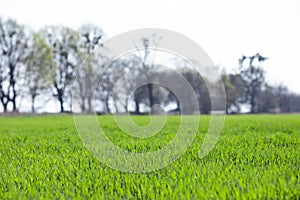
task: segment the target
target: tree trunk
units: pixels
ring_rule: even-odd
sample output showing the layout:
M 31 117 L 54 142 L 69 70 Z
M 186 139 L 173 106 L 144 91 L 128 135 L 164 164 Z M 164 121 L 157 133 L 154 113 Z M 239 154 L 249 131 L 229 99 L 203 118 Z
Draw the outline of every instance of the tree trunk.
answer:
M 60 105 L 60 112 L 63 113 L 64 111 L 63 102 L 64 104 L 63 99 L 62 97 L 58 97 L 58 98 Z
M 176 100 L 177 107 L 176 110 L 180 112 L 181 110 L 180 103 L 178 99 L 177 100 L 177 96 L 176 98 L 175 96 Z
M 114 105 L 116 114 L 117 113 L 119 113 L 119 110 L 117 105 L 117 101 L 115 99 L 114 101 Z
M 35 96 L 33 94 L 32 99 L 32 103 L 31 101 L 32 106 L 31 104 L 32 113 L 35 113 L 35 107 L 34 109 L 35 100 Z
M 7 108 L 8 102 L 4 103 L 3 104 L 3 109 L 4 113 L 7 113 Z
M 88 107 L 87 111 L 88 113 L 92 113 L 92 101 L 91 97 L 88 97 L 87 101 L 88 99 Z
M 10 99 L 13 105 L 13 109 L 12 112 L 17 112 L 17 108 L 16 103 L 17 94 L 15 86 L 16 82 L 14 73 L 15 71 L 15 66 L 11 63 L 9 63 L 10 72 L 9 73 L 10 79 L 10 83 L 12 90 L 12 98 Z M 9 97 L 9 92 L 8 95 Z
M 83 112 L 87 111 L 86 110 L 85 106 L 85 102 L 83 98 L 80 106 L 81 108 L 82 113 Z
M 149 104 L 150 108 L 153 106 L 153 101 L 152 88 L 152 83 L 148 83 L 148 88 L 149 96 L 149 100 L 150 106 Z
M 57 98 L 60 104 L 60 112 L 63 113 L 64 111 L 63 102 L 64 104 L 63 94 L 64 96 L 64 90 L 59 88 L 57 83 L 55 80 L 54 84 L 55 90 L 56 88 L 57 95 L 55 95 Z
M 73 110 L 72 111 L 73 107 L 73 101 L 72 94 L 70 94 L 71 98 L 70 99 L 70 109 L 69 110 L 71 114 Z
M 135 113 L 138 114 L 140 113 L 139 102 L 138 100 L 135 100 Z
M 249 112 L 254 113 L 255 113 L 255 96 L 253 93 L 251 96 L 250 106 L 251 104 L 251 111 Z
M 125 102 L 125 108 L 124 106 L 125 109 L 126 114 L 128 111 L 128 104 L 129 98 L 127 96 Z
M 13 106 L 13 112 L 17 112 L 16 99 L 14 96 L 12 100 Z
M 105 100 L 106 112 L 109 113 L 110 113 L 109 102 L 109 97 L 107 96 Z

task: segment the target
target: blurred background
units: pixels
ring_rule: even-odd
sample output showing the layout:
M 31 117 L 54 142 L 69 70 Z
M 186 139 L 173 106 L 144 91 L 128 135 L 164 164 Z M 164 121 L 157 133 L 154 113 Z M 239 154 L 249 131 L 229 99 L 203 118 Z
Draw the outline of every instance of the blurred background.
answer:
M 163 111 L 176 114 L 180 111 L 180 104 L 174 94 L 166 88 L 155 84 L 148 84 L 132 92 L 134 80 L 138 78 L 157 79 L 164 78 L 172 81 L 174 71 L 180 72 L 190 83 L 197 95 L 201 113 L 210 113 L 210 97 L 203 77 L 189 65 L 176 57 L 147 49 L 150 43 L 159 44 L 159 35 L 150 35 L 132 42 L 144 44 L 145 49 L 122 57 L 115 62 L 102 75 L 102 80 L 95 89 L 90 87 L 97 79 L 107 56 L 95 50 L 105 48 L 104 41 L 123 32 L 141 28 L 160 28 L 175 31 L 188 37 L 197 43 L 206 51 L 221 73 L 227 96 L 227 113 L 287 113 L 300 111 L 300 91 L 299 86 L 300 62 L 298 56 L 300 52 L 300 2 L 295 0 L 281 1 L 233 1 L 180 1 L 140 1 L 136 0 L 124 1 L 98 1 L 94 0 L 76 1 L 44 1 L 30 0 L 26 1 L 16 0 L 6 1 L 0 0 L 0 113 L 17 113 L 30 112 L 41 113 L 72 112 L 72 87 L 77 91 L 73 95 L 79 102 L 78 108 L 81 112 L 114 113 L 130 112 L 138 114 L 149 113 L 154 104 L 158 104 Z M 113 86 L 121 77 L 124 84 L 117 89 Z M 96 90 L 95 95 L 90 89 Z M 162 67 L 167 64 L 170 68 Z M 160 114 L 159 108 L 156 113 Z

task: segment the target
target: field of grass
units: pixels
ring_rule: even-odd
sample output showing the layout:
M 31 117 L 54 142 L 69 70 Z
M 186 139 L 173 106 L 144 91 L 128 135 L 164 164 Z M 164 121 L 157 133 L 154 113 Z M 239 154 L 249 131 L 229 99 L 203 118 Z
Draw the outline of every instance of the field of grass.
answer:
M 207 156 L 202 159 L 197 156 L 210 118 L 206 116 L 201 116 L 199 130 L 195 139 L 192 144 L 180 158 L 165 168 L 144 174 L 133 174 L 119 171 L 106 166 L 94 157 L 83 145 L 76 131 L 72 116 L 1 117 L 0 118 L 0 199 L 13 199 L 20 198 L 35 199 L 39 198 L 54 199 L 71 199 L 76 198 L 91 199 L 300 199 L 300 115 L 245 115 L 227 116 L 223 131 L 215 147 Z M 178 127 L 179 118 L 175 116 L 168 117 L 167 126 L 157 136 L 146 139 L 134 139 L 121 132 L 115 124 L 111 116 L 100 116 L 99 121 L 106 135 L 117 145 L 124 149 L 134 152 L 143 152 L 156 150 L 167 144 L 174 136 Z M 133 119 L 140 124 L 147 124 L 150 119 L 146 116 L 138 116 Z

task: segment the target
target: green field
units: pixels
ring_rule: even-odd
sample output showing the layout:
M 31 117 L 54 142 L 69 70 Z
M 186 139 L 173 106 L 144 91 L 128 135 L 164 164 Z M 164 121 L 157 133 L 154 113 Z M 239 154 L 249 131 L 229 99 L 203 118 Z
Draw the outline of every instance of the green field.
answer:
M 201 116 L 199 130 L 194 141 L 188 150 L 177 160 L 164 169 L 142 174 L 133 174 L 119 171 L 108 167 L 95 158 L 84 147 L 76 131 L 72 116 L 4 117 L 0 117 L 0 199 L 14 199 L 18 198 L 35 199 L 71 199 L 75 198 L 92 199 L 300 199 L 300 115 L 245 115 L 227 116 L 223 131 L 214 149 L 203 160 L 197 156 L 210 119 L 209 116 Z M 115 124 L 111 116 L 100 116 L 99 121 L 108 137 L 117 145 L 124 149 L 134 152 L 145 152 L 159 149 L 170 141 L 176 132 L 179 120 L 177 116 L 168 117 L 167 126 L 158 135 L 144 140 L 132 138 L 122 133 Z M 147 124 L 150 120 L 145 115 L 133 118 L 139 124 Z

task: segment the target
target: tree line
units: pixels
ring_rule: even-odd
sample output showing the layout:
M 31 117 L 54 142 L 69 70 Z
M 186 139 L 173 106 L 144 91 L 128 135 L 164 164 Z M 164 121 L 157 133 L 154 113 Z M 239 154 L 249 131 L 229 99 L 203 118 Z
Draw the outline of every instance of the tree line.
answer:
M 105 34 L 100 27 L 92 24 L 84 24 L 77 30 L 62 26 L 48 26 L 38 31 L 34 31 L 12 19 L 6 19 L 0 18 L 0 105 L 4 113 L 11 112 L 17 112 L 22 108 L 18 104 L 24 97 L 31 100 L 31 112 L 36 112 L 42 109 L 49 101 L 54 100 L 59 104 L 60 112 L 72 112 L 73 102 L 75 98 L 79 112 L 89 113 L 96 112 L 102 113 L 121 112 L 132 112 L 138 114 L 153 112 L 159 113 L 163 110 L 175 113 L 180 113 L 182 104 L 172 91 L 163 85 L 155 84 L 157 80 L 166 80 L 181 92 L 187 107 L 190 98 L 177 82 L 176 73 L 180 73 L 188 82 L 193 89 L 197 97 L 201 113 L 209 113 L 211 108 L 211 101 L 209 91 L 206 84 L 206 78 L 185 63 L 174 58 L 169 60 L 175 68 L 171 69 L 154 62 L 154 53 L 148 48 L 150 43 L 155 44 L 159 43 L 160 37 L 156 35 L 143 38 L 139 41 L 143 44 L 144 49 L 124 56 L 113 62 L 108 69 L 103 65 L 107 59 L 106 48 L 103 44 Z M 240 113 L 243 106 L 248 105 L 251 113 L 259 113 L 300 112 L 300 96 L 291 92 L 284 85 L 272 86 L 265 81 L 265 72 L 262 65 L 268 59 L 258 54 L 251 56 L 242 56 L 239 60 L 239 66 L 234 73 L 221 72 L 226 92 L 226 113 Z M 136 82 L 149 81 L 136 89 Z M 195 112 L 190 109 L 188 114 Z M 101 77 L 99 82 L 99 73 Z

